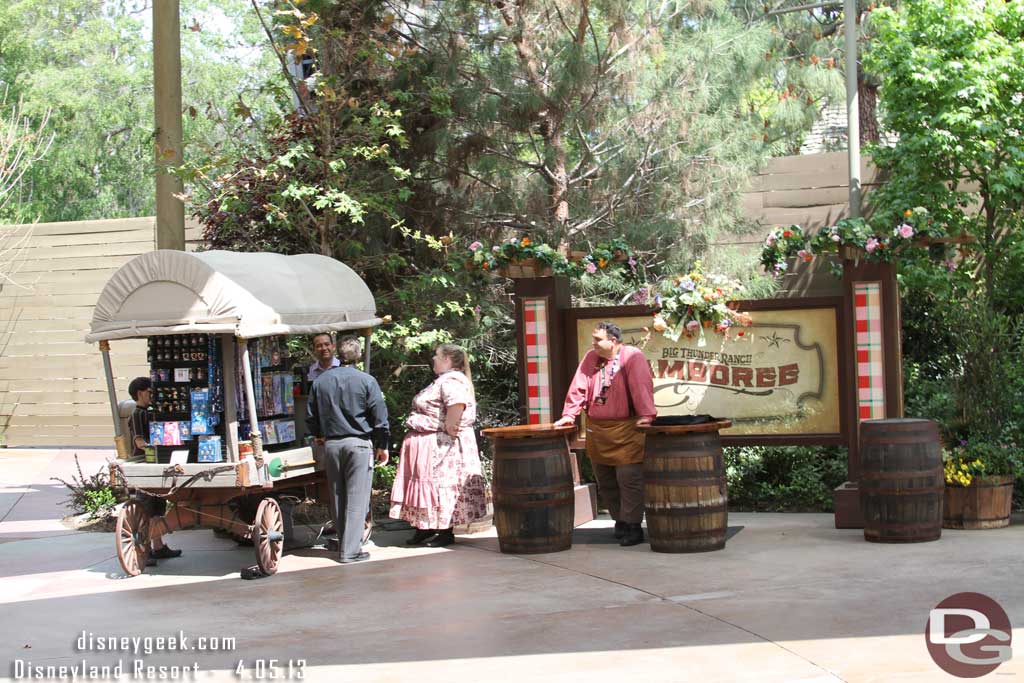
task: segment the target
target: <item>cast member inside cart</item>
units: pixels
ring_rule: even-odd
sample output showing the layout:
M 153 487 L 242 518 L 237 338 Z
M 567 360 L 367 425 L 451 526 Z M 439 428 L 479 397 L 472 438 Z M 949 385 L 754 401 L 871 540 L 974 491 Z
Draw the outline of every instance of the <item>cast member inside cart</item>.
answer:
M 137 377 L 129 384 L 128 392 L 137 405 L 130 419 L 131 433 L 135 456 L 144 455 L 145 449 L 148 445 L 150 416 L 148 411 L 151 401 L 152 387 L 149 377 Z M 181 556 L 183 551 L 172 549 L 164 544 L 161 535 L 152 539 L 152 547 L 147 560 L 147 566 L 155 566 L 157 559 L 168 559 Z M 166 511 L 166 499 L 146 494 L 140 491 L 135 495 L 151 518 L 162 517 Z

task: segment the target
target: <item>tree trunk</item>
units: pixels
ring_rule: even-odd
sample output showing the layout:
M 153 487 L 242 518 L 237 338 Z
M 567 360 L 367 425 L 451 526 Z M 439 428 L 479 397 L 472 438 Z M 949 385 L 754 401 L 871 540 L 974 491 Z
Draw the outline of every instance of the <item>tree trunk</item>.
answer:
M 877 116 L 878 86 L 872 82 L 870 78 L 866 78 L 863 73 L 858 73 L 858 104 L 860 123 L 860 143 L 876 143 L 880 141 L 880 132 Z
M 548 157 L 553 160 L 553 166 L 550 178 L 551 218 L 556 240 L 560 242 L 566 240 L 566 226 L 569 216 L 567 155 L 561 130 L 562 120 L 551 120 L 551 133 L 545 144 L 549 153 Z

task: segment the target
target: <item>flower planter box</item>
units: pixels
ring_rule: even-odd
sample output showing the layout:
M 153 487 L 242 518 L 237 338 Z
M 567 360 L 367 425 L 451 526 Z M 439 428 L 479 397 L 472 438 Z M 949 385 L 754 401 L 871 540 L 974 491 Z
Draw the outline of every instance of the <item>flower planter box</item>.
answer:
M 499 274 L 512 279 L 523 278 L 548 277 L 552 276 L 553 272 L 551 266 L 532 258 L 509 263 L 499 270 Z
M 1013 476 L 994 476 L 992 477 L 975 477 L 968 487 L 946 484 L 943 509 L 943 527 L 951 529 L 991 529 L 1009 526 L 1013 489 Z
M 866 255 L 866 251 L 857 245 L 851 244 L 841 244 L 838 251 L 841 258 L 847 260 L 858 261 L 864 259 Z

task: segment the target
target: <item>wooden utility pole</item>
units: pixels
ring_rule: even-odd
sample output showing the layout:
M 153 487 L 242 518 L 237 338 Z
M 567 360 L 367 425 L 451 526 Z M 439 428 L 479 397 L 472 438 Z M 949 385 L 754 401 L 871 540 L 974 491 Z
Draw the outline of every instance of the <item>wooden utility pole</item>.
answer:
M 184 203 L 175 196 L 183 193 L 183 182 L 167 170 L 182 163 L 182 104 L 179 0 L 153 0 L 153 45 L 156 183 L 156 245 L 158 249 L 185 250 Z

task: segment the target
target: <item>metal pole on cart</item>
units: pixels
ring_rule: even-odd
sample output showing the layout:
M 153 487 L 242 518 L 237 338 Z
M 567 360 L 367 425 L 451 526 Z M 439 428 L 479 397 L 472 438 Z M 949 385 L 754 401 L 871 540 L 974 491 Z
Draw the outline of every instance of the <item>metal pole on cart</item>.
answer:
M 103 339 L 99 344 L 103 362 L 106 382 L 114 428 L 115 440 L 115 446 L 118 458 L 124 459 L 130 457 L 133 449 L 129 448 L 128 437 L 122 431 L 120 416 L 110 357 L 110 350 L 109 341 Z

